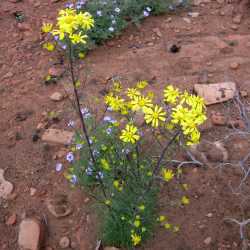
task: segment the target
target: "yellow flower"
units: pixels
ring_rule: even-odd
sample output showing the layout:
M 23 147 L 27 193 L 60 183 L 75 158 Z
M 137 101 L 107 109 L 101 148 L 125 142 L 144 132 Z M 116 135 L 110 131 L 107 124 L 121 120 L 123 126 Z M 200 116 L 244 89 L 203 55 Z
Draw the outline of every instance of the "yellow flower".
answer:
M 117 190 L 121 192 L 123 189 L 124 182 L 122 181 L 115 180 L 113 183 L 113 185 Z
M 79 24 L 79 27 L 86 30 L 90 30 L 93 26 L 94 28 L 94 20 L 90 13 L 86 12 L 82 13 L 82 12 L 76 15 L 76 22 L 78 26 Z
M 177 100 L 177 97 L 179 97 L 180 93 L 178 89 L 176 87 L 176 89 L 171 85 L 170 85 L 166 87 L 164 91 L 164 100 L 166 103 L 175 104 Z
M 141 224 L 140 220 L 135 220 L 134 222 L 134 226 L 138 228 L 138 226 L 139 228 Z
M 137 81 L 136 88 L 140 89 L 144 89 L 148 84 L 148 82 L 146 81 L 139 81 L 138 83 Z
M 102 159 L 100 160 L 101 166 L 104 170 L 109 171 L 110 170 L 110 166 L 107 160 L 106 159 Z
M 168 182 L 173 179 L 174 175 L 173 171 L 170 169 L 163 169 L 162 172 L 163 179 L 167 182 Z
M 51 52 L 52 51 L 55 49 L 55 45 L 49 42 L 43 44 L 43 48 L 46 49 Z
M 135 111 L 137 111 L 141 109 L 144 110 L 145 108 L 149 108 L 153 106 L 151 99 L 150 99 L 147 97 L 141 96 L 141 95 L 139 96 L 135 96 L 131 101 L 132 110 Z
M 86 44 L 87 35 L 82 35 L 82 33 L 80 32 L 77 34 L 71 34 L 69 37 L 71 40 L 73 44 L 80 44 L 78 43 Z
M 166 120 L 165 115 L 166 117 L 166 113 L 167 112 L 163 111 L 162 107 L 156 105 L 152 108 L 146 108 L 143 110 L 145 114 L 145 120 L 147 124 L 150 124 L 151 122 L 152 127 L 156 127 L 155 128 L 159 126 L 159 122 L 161 121 L 165 121 Z
M 131 236 L 132 242 L 135 247 L 137 245 L 140 244 L 141 240 L 141 236 L 135 233 L 132 233 Z
M 162 222 L 166 220 L 166 217 L 163 215 L 162 215 L 158 217 L 157 220 L 158 222 Z
M 133 125 L 127 124 L 125 128 L 121 131 L 122 133 L 120 137 L 120 139 L 124 142 L 131 142 L 133 144 L 137 141 L 138 141 L 140 137 L 137 132 L 139 130 Z
M 139 210 L 144 211 L 145 209 L 145 205 L 144 204 L 140 204 L 142 205 L 138 206 Z
M 112 96 L 112 94 L 110 94 L 105 97 L 105 101 L 108 106 L 112 108 L 112 110 L 117 111 L 122 110 L 120 109 L 124 108 L 124 99 L 121 98 L 117 96 L 113 97 L 115 96 Z
M 85 53 L 84 52 L 80 52 L 79 51 L 78 56 L 80 59 L 84 59 L 85 57 Z
M 140 95 L 140 92 L 135 88 L 128 88 L 127 91 L 127 96 L 132 99 L 135 98 L 135 97 Z
M 113 84 L 113 88 L 112 89 L 116 92 L 120 92 L 122 89 L 121 83 L 119 81 L 115 81 Z
M 171 229 L 172 225 L 169 223 L 165 223 L 164 225 L 165 229 Z
M 174 226 L 173 231 L 175 233 L 179 232 L 180 228 L 179 226 Z
M 190 202 L 189 198 L 185 196 L 183 196 L 181 200 L 182 204 L 184 205 L 188 205 Z
M 112 200 L 105 200 L 105 204 L 108 206 L 110 206 L 112 202 L 110 201 Z
M 48 32 L 52 31 L 53 25 L 54 24 L 48 23 L 43 23 L 41 30 L 43 33 L 50 33 Z
M 184 184 L 186 183 L 182 184 L 183 189 L 187 191 L 188 189 L 188 184 Z

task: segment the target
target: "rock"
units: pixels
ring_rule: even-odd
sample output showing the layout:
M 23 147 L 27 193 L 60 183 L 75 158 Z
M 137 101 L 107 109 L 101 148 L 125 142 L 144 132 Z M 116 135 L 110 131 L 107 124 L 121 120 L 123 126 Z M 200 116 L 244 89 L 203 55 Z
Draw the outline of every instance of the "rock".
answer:
M 56 218 L 60 218 L 65 217 L 71 214 L 72 212 L 71 204 L 69 202 L 66 195 L 62 194 L 57 194 L 52 198 L 47 200 L 46 203 L 47 207 L 51 214 L 55 216 Z
M 204 241 L 205 246 L 206 245 L 210 245 L 212 241 L 212 238 L 211 237 L 207 237 Z
M 9 226 L 12 225 L 14 225 L 15 224 L 17 219 L 17 215 L 14 213 L 9 217 L 8 217 L 5 224 Z
M 49 68 L 48 73 L 50 76 L 58 78 L 62 77 L 65 71 L 66 70 L 61 67 L 57 67 L 53 66 L 54 67 Z
M 159 28 L 154 28 L 153 31 L 157 36 L 161 38 L 162 36 L 162 34 Z
M 47 129 L 42 136 L 42 141 L 50 143 L 62 144 L 66 145 L 70 145 L 73 139 L 74 135 L 74 133 L 69 131 L 62 130 L 56 129 Z
M 30 195 L 33 196 L 36 194 L 37 190 L 36 188 L 31 187 L 30 190 Z
M 236 30 L 238 30 L 238 25 L 235 25 L 235 24 L 231 26 L 231 29 Z
M 63 249 L 65 249 L 69 247 L 70 245 L 70 239 L 67 237 L 65 236 L 61 238 L 59 242 L 59 246 Z
M 189 11 L 188 16 L 192 16 L 190 17 L 195 18 L 199 16 L 199 12 L 190 12 Z
M 240 14 L 236 15 L 233 19 L 233 23 L 238 24 L 240 24 L 242 19 L 242 16 L 243 15 Z
M 212 213 L 208 213 L 206 216 L 206 217 L 211 218 L 212 218 L 213 214 Z
M 14 76 L 14 75 L 10 70 L 9 72 L 5 74 L 2 78 L 2 80 L 10 78 Z
M 230 68 L 234 70 L 238 69 L 239 67 L 239 63 L 235 62 L 233 62 L 230 64 Z
M 243 129 L 245 128 L 245 124 L 241 118 L 237 119 L 229 117 L 227 117 L 223 114 L 219 112 L 216 112 L 212 111 L 211 114 L 211 121 L 213 125 L 218 126 L 228 126 L 230 128 L 238 128 Z
M 204 98 L 205 102 L 206 105 L 210 105 L 212 104 L 224 102 L 231 99 L 235 96 L 236 90 L 236 84 L 233 82 L 224 82 L 220 83 L 210 84 L 205 85 L 197 84 L 194 85 L 194 91 L 200 96 Z
M 19 227 L 18 242 L 20 249 L 27 250 L 40 250 L 41 244 L 42 246 L 43 236 L 43 231 L 41 223 L 36 219 L 34 218 L 26 218 L 21 222 Z
M 7 199 L 10 195 L 12 192 L 14 188 L 13 184 L 10 182 L 5 180 L 4 175 L 4 170 L 2 169 L 0 169 L 0 198 Z
M 248 92 L 245 90 L 241 90 L 240 92 L 240 96 L 243 97 L 247 97 L 248 96 Z
M 224 145 L 220 142 L 213 142 L 201 141 L 199 144 L 193 145 L 189 147 L 189 149 L 193 156 L 199 161 L 209 166 L 212 161 L 213 164 L 213 162 L 217 163 L 218 162 L 226 162 L 228 159 L 229 155 L 227 150 Z
M 30 116 L 34 113 L 32 112 L 34 111 L 28 110 L 27 111 L 17 112 L 15 116 L 15 120 L 19 122 L 24 121 Z
M 60 92 L 57 92 L 53 93 L 50 97 L 51 100 L 57 102 L 62 101 L 64 97 Z
M 188 18 L 184 17 L 183 20 L 184 21 L 189 24 L 191 24 L 191 20 Z

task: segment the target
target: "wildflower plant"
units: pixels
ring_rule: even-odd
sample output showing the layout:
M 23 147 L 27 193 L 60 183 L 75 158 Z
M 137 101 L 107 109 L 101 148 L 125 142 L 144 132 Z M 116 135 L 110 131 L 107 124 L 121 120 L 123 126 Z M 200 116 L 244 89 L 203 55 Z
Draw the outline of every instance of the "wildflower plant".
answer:
M 137 82 L 134 87 L 125 89 L 120 82 L 115 81 L 109 92 L 104 98 L 105 114 L 99 122 L 89 108 L 83 108 L 80 103 L 78 94 L 79 82 L 74 73 L 75 57 L 78 51 L 78 45 L 88 44 L 88 34 L 96 23 L 90 13 L 81 11 L 84 2 L 83 0 L 75 10 L 71 5 L 59 12 L 56 25 L 48 24 L 43 25 L 42 32 L 49 33 L 54 39 L 53 46 L 60 49 L 64 47 L 68 60 L 75 100 L 75 105 L 81 124 L 81 129 L 76 131 L 75 137 L 66 158 L 70 166 L 65 172 L 65 177 L 74 185 L 81 185 L 97 202 L 102 220 L 101 235 L 103 241 L 107 244 L 130 249 L 138 246 L 151 236 L 156 223 L 173 232 L 178 232 L 180 227 L 172 225 L 163 215 L 157 216 L 157 196 L 160 190 L 159 181 L 169 183 L 181 173 L 176 171 L 166 164 L 166 159 L 171 158 L 172 149 L 179 145 L 188 146 L 199 142 L 200 134 L 198 127 L 206 120 L 204 100 L 199 97 L 179 90 L 170 85 L 165 88 L 163 96 L 156 100 L 153 93 L 147 90 L 148 83 L 144 81 Z M 188 196 L 182 196 L 179 203 L 184 206 L 190 203 Z M 118 5 L 114 10 L 118 15 L 123 11 Z M 65 168 L 61 164 L 57 164 L 56 171 L 60 171 Z M 74 121 L 69 121 L 68 126 L 76 129 Z M 98 12 L 99 17 L 104 13 Z

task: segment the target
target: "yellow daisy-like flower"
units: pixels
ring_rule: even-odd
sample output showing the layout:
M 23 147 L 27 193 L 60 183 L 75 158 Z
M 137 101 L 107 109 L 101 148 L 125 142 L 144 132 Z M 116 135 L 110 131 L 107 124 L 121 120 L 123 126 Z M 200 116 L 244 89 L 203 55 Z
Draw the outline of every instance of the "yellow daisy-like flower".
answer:
M 113 183 L 113 185 L 117 190 L 121 192 L 123 189 L 124 182 L 123 181 L 115 180 Z
M 146 108 L 143 110 L 145 114 L 145 120 L 147 124 L 150 124 L 151 122 L 152 127 L 156 127 L 155 128 L 159 126 L 159 122 L 163 121 L 163 123 L 166 119 L 166 113 L 167 112 L 163 111 L 163 108 L 157 105 L 153 106 L 155 107 L 150 108 Z
M 174 86 L 170 85 L 166 87 L 164 91 L 164 100 L 166 103 L 175 104 L 177 100 L 178 96 L 179 98 L 180 93 L 178 89 L 173 87 Z
M 87 35 L 82 35 L 82 33 L 80 32 L 77 34 L 73 34 L 69 36 L 73 44 L 80 44 L 78 43 L 86 44 Z
M 43 33 L 50 33 L 48 32 L 52 31 L 53 25 L 54 24 L 48 23 L 43 23 L 41 30 Z
M 105 203 L 108 207 L 109 206 L 112 204 L 111 200 L 105 200 L 104 204 Z
M 189 198 L 185 196 L 183 196 L 181 200 L 181 203 L 184 205 L 188 205 L 190 202 Z
M 166 217 L 163 215 L 162 215 L 158 217 L 157 220 L 158 222 L 162 222 L 166 220 Z
M 43 48 L 46 49 L 51 52 L 52 51 L 55 49 L 55 45 L 49 42 L 43 44 Z
M 131 124 L 127 124 L 125 128 L 121 131 L 122 133 L 120 137 L 120 139 L 124 142 L 129 142 L 133 144 L 137 141 L 139 140 L 140 136 L 138 134 L 138 130 L 135 126 Z
M 140 91 L 139 91 L 135 88 L 128 88 L 127 91 L 127 96 L 132 99 L 135 98 L 135 97 L 140 95 L 141 94 Z
M 139 81 L 138 83 L 137 81 L 136 88 L 140 89 L 144 89 L 148 84 L 148 82 L 146 81 Z
M 131 235 L 131 239 L 134 246 L 138 245 L 139 243 L 140 245 L 141 240 L 141 236 L 135 233 L 132 233 Z
M 118 92 L 120 92 L 122 89 L 121 83 L 119 81 L 115 81 L 113 84 L 113 89 L 112 87 L 113 91 Z
M 165 229 L 169 229 L 167 230 L 171 229 L 172 225 L 169 223 L 165 223 L 164 225 Z
M 141 96 L 141 95 L 139 96 L 135 96 L 131 101 L 132 111 L 137 111 L 141 109 L 144 110 L 146 108 L 148 108 L 153 107 L 152 100 L 147 97 Z
M 162 172 L 163 179 L 167 182 L 168 182 L 173 179 L 174 175 L 173 171 L 170 169 L 163 169 Z
M 77 14 L 75 19 L 76 19 L 77 26 L 78 24 L 82 29 L 89 30 L 93 27 L 94 27 L 94 20 L 90 13 L 86 12 L 82 13 L 82 12 L 78 14 Z

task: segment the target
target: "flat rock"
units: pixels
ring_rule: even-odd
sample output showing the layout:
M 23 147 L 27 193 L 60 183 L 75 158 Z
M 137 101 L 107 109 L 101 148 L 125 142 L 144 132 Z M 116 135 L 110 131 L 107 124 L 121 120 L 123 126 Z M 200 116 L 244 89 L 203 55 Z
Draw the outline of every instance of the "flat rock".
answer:
M 12 192 L 14 188 L 14 185 L 10 182 L 5 180 L 4 175 L 4 170 L 2 169 L 0 169 L 0 198 L 7 199 Z
M 212 104 L 224 102 L 231 99 L 235 96 L 236 90 L 236 84 L 233 82 L 221 82 L 223 83 L 207 84 L 195 84 L 194 87 L 195 92 L 200 96 L 204 98 L 205 102 L 206 105 L 210 105 Z
M 207 237 L 204 241 L 205 246 L 206 245 L 210 245 L 212 241 L 212 238 L 211 237 Z
M 64 97 L 63 94 L 60 93 L 60 92 L 57 92 L 53 93 L 50 97 L 51 100 L 57 102 L 62 101 Z
M 66 145 L 70 145 L 74 136 L 74 133 L 69 131 L 62 130 L 56 129 L 47 129 L 42 136 L 42 141 L 50 143 L 53 143 Z
M 15 224 L 17 219 L 17 216 L 14 212 L 12 215 L 8 217 L 6 221 L 6 225 L 11 226 L 9 225 L 14 225 Z
M 67 196 L 63 194 L 58 194 L 53 197 L 54 198 L 47 199 L 46 204 L 49 211 L 49 212 L 57 218 L 60 218 L 65 217 L 71 214 L 72 213 L 72 209 L 71 205 L 68 200 Z
M 26 218 L 21 222 L 19 227 L 18 244 L 21 250 L 39 250 L 41 249 L 41 245 L 43 238 L 43 233 L 42 229 L 41 224 L 37 219 L 33 218 Z
M 240 14 L 236 15 L 233 19 L 233 23 L 238 24 L 240 24 L 242 19 L 242 16 L 243 15 Z
M 70 245 L 70 239 L 67 237 L 65 236 L 61 238 L 59 242 L 59 246 L 63 249 L 65 249 L 69 247 Z

